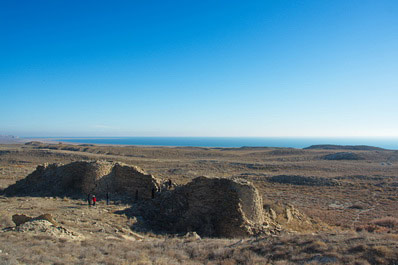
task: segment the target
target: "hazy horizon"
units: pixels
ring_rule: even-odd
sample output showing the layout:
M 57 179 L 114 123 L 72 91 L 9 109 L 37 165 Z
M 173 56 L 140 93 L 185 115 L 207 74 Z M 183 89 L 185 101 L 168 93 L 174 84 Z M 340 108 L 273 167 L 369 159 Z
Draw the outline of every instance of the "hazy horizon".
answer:
M 179 136 L 161 136 L 163 135 L 155 136 L 140 135 L 130 136 L 100 136 L 102 135 L 94 136 L 88 136 L 90 135 L 82 136 L 64 136 L 60 135 L 50 136 L 41 136 L 19 135 L 9 135 L 12 136 L 17 136 L 15 137 L 30 139 L 28 138 L 47 139 L 45 138 L 54 139 L 58 139 L 62 138 L 67 139 L 72 139 L 76 138 L 81 139 L 98 139 L 105 138 L 103 139 L 122 138 L 253 138 L 276 139 L 345 139 L 343 140 L 350 139 L 365 140 L 369 139 L 386 140 L 398 140 L 398 137 L 391 137 L 369 136 L 358 136 L 354 137 L 334 136 L 183 136 L 185 135 Z
M 187 146 L 196 147 L 214 147 L 227 148 L 231 147 L 235 148 L 246 147 L 266 147 L 289 148 L 305 148 L 316 145 L 331 145 L 354 146 L 367 146 L 376 147 L 393 150 L 398 150 L 398 138 L 341 138 L 337 137 L 331 138 L 317 137 L 313 138 L 309 137 L 224 137 L 150 137 L 146 136 L 144 137 L 49 137 L 45 138 L 41 137 L 33 138 L 35 137 L 20 138 L 25 141 L 42 141 L 55 144 L 61 142 L 61 143 L 82 144 L 110 145 L 159 146 L 178 146 L 183 147 Z
M 144 137 L 283 137 L 398 138 L 398 103 L 398 1 L 389 0 L 317 1 L 204 1 L 196 2 L 174 1 L 112 1 L 47 1 L 38 2 L 24 1 L 3 1 L 0 5 L 0 95 L 0 134 L 34 137 Z

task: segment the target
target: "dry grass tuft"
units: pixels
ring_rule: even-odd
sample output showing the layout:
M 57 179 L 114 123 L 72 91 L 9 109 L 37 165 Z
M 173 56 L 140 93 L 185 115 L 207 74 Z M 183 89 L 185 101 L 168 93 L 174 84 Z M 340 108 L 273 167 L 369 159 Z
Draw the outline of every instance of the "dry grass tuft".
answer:
M 371 224 L 375 224 L 376 225 L 385 227 L 390 228 L 397 228 L 398 226 L 398 218 L 392 217 L 383 217 L 385 218 L 376 219 L 371 221 Z
M 325 242 L 318 240 L 312 242 L 303 250 L 307 253 L 321 253 L 325 252 L 328 248 L 327 244 Z

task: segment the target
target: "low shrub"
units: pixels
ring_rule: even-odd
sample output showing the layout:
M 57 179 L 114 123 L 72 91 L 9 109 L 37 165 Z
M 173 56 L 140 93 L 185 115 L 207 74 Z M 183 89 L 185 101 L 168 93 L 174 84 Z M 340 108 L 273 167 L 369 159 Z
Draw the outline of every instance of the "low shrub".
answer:
M 372 220 L 371 223 L 372 224 L 389 228 L 397 228 L 398 226 L 398 218 L 392 217 L 383 217 L 385 218 L 376 219 Z

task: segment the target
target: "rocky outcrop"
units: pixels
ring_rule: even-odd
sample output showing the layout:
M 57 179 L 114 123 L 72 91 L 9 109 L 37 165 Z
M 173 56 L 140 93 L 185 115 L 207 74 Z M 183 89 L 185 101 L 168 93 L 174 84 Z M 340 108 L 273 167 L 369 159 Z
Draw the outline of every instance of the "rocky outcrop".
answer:
M 354 153 L 348 152 L 338 152 L 340 153 L 329 154 L 323 157 L 323 159 L 328 160 L 362 160 L 363 158 L 359 155 Z
M 64 165 L 60 164 L 41 165 L 33 172 L 25 178 L 4 190 L 5 195 L 29 195 L 52 196 L 58 196 L 74 194 L 89 193 L 93 193 L 99 195 L 103 195 L 107 192 L 136 197 L 143 199 L 150 199 L 153 195 L 153 193 L 158 191 L 160 187 L 160 181 L 152 175 L 148 174 L 138 167 L 117 163 L 102 161 L 79 161 Z
M 45 220 L 49 222 L 55 226 L 59 226 L 59 225 L 54 219 L 51 214 L 43 214 L 34 218 L 23 214 L 16 214 L 12 216 L 12 219 L 16 226 L 19 226 L 27 222 L 29 222 L 37 220 Z
M 18 226 L 33 219 L 33 218 L 23 214 L 16 214 L 12 216 L 12 221 L 14 222 L 16 226 Z
M 82 240 L 84 237 L 76 232 L 69 230 L 61 226 L 57 226 L 45 219 L 39 219 L 35 218 L 31 220 L 23 223 L 13 228 L 13 231 L 35 235 L 44 235 L 56 238 L 72 239 L 77 240 Z

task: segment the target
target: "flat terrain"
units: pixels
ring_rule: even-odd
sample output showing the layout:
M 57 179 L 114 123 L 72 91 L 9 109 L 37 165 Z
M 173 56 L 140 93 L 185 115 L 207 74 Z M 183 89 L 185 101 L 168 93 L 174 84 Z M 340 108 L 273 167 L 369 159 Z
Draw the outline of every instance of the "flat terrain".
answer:
M 97 207 L 89 208 L 82 198 L 0 197 L 0 229 L 13 226 L 12 214 L 23 214 L 34 216 L 50 212 L 59 223 L 76 234 L 75 238 L 57 238 L 37 234 L 8 231 L 0 233 L 0 263 L 11 264 L 41 263 L 54 264 L 85 264 L 89 263 L 116 264 L 204 264 L 253 264 L 268 263 L 275 264 L 304 263 L 351 263 L 355 260 L 362 264 L 398 264 L 398 226 L 398 211 L 398 151 L 380 150 L 338 150 L 271 148 L 205 148 L 104 146 L 31 143 L 0 145 L 0 189 L 4 189 L 30 173 L 41 163 L 67 163 L 80 160 L 107 160 L 118 161 L 138 166 L 160 178 L 169 179 L 178 184 L 184 184 L 198 176 L 222 177 L 227 178 L 239 177 L 249 180 L 259 189 L 265 204 L 270 203 L 290 204 L 303 213 L 330 226 L 330 231 L 307 234 L 303 231 L 258 239 L 198 239 L 183 236 L 146 233 L 137 234 L 130 229 L 136 220 L 119 213 L 129 204 L 115 201 L 107 207 L 101 199 Z M 341 152 L 351 152 L 359 160 L 327 160 L 325 156 Z M 374 226 L 382 218 L 389 220 L 388 225 Z

